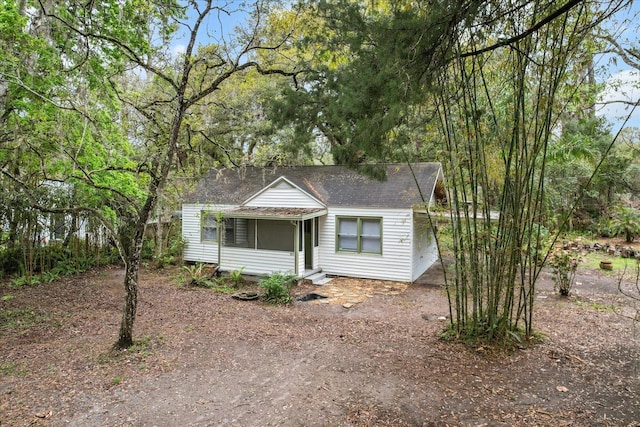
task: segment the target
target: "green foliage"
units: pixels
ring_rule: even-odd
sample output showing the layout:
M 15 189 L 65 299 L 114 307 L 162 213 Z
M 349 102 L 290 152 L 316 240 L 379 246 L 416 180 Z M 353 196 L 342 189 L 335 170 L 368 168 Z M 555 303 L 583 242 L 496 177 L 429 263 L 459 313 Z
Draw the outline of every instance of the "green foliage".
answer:
M 161 269 L 168 265 L 175 265 L 181 261 L 182 257 L 183 250 L 186 242 L 181 236 L 175 236 L 169 240 L 169 243 L 167 247 L 160 256 L 155 259 L 156 264 L 156 268 Z
M 240 268 L 242 269 L 231 271 L 229 274 L 229 279 L 233 285 L 237 287 L 243 284 L 244 280 L 242 273 L 244 269 L 244 267 Z
M 259 282 L 259 287 L 263 289 L 262 299 L 267 302 L 278 305 L 286 305 L 292 303 L 292 298 L 290 294 L 290 290 L 296 279 L 295 275 L 287 275 L 280 272 L 276 272 Z
M 120 260 L 117 254 L 112 247 L 89 247 L 84 240 L 73 238 L 65 248 L 61 243 L 53 242 L 45 246 L 13 248 L 14 249 L 0 248 L 0 277 L 7 276 L 14 276 L 19 273 L 20 277 L 14 279 L 15 285 L 34 284 L 39 281 L 50 283 L 60 277 L 81 273 L 95 266 L 113 264 Z
M 226 281 L 216 280 L 212 288 L 215 292 L 226 294 L 233 294 L 237 292 L 237 287 L 230 285 Z
M 18 248 L 0 248 L 0 278 L 7 276 L 13 275 L 21 271 L 23 267 L 21 261 L 23 259 L 22 254 L 22 249 Z
M 14 279 L 11 281 L 12 285 L 18 287 L 27 285 L 28 286 L 34 286 L 40 284 L 41 282 L 40 278 L 35 276 L 28 276 L 24 275 Z
M 198 287 L 213 288 L 216 284 L 210 279 L 210 274 L 206 265 L 201 263 L 198 263 L 193 265 L 186 265 L 181 268 L 188 274 L 188 276 L 190 285 Z
M 59 279 L 60 275 L 58 272 L 54 271 L 44 271 L 41 276 L 41 280 L 46 283 L 50 283 Z
M 582 230 L 592 229 L 601 230 L 606 234 L 611 233 L 602 225 L 602 217 L 606 215 L 610 207 L 622 193 L 634 194 L 639 190 L 638 183 L 640 176 L 640 151 L 633 149 L 633 145 L 624 139 L 631 136 L 627 133 L 614 141 L 610 128 L 604 118 L 588 116 L 580 118 L 568 118 L 563 121 L 562 135 L 550 141 L 547 156 L 547 169 L 545 181 L 546 200 L 550 217 L 554 217 L 558 227 L 566 216 L 568 229 L 576 228 Z
M 430 3 L 429 7 L 395 3 L 387 7 L 364 7 L 361 2 L 339 2 L 310 3 L 300 41 L 300 56 L 309 56 L 313 71 L 300 75 L 301 84 L 283 90 L 283 96 L 274 98 L 271 111 L 274 123 L 279 126 L 292 126 L 299 148 L 317 140 L 319 130 L 329 143 L 334 163 L 356 167 L 369 162 L 404 161 L 413 141 L 422 139 L 413 131 L 419 124 L 411 123 L 414 105 L 423 103 L 425 95 L 433 89 L 434 81 L 453 57 L 450 52 L 467 20 L 472 20 L 478 10 L 475 6 L 458 2 Z
M 152 242 L 148 239 L 144 241 L 144 242 L 140 256 L 142 260 L 152 260 L 154 257 L 154 247 L 153 242 Z
M 555 289 L 563 296 L 569 296 L 575 281 L 575 276 L 578 266 L 581 261 L 581 257 L 580 254 L 569 250 L 557 249 L 548 257 L 548 265 L 552 268 L 554 285 Z
M 640 210 L 634 209 L 635 208 L 621 206 L 616 211 L 613 217 L 610 221 L 609 226 L 610 234 L 616 236 L 622 234 L 625 236 L 625 241 L 629 243 L 633 242 L 636 236 L 640 235 Z
M 244 267 L 238 270 L 231 271 L 227 277 L 220 277 L 216 279 L 213 283 L 213 289 L 217 292 L 228 294 L 232 294 L 237 292 L 238 288 L 244 284 L 244 278 L 242 274 Z
M 0 331 L 5 330 L 9 331 L 12 330 L 16 330 L 27 329 L 32 327 L 45 320 L 43 316 L 39 315 L 31 308 L 18 308 L 14 309 L 4 309 L 0 310 Z
M 14 362 L 7 362 L 5 363 L 0 363 L 0 375 L 6 376 L 13 375 L 23 377 L 28 375 L 28 371 L 21 369 L 21 364 Z

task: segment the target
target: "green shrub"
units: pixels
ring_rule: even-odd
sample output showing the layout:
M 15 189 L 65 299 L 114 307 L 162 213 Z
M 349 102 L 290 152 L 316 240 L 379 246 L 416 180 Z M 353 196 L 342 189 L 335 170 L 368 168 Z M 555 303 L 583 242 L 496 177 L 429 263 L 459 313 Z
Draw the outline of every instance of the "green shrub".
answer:
M 36 276 L 31 276 L 29 277 L 25 275 L 26 276 L 21 276 L 12 280 L 11 282 L 13 286 L 19 287 L 22 286 L 33 286 L 37 285 L 41 283 L 40 278 Z
M 627 207 L 619 207 L 610 222 L 610 234 L 614 236 L 624 234 L 626 243 L 631 243 L 637 235 L 640 235 L 640 212 L 639 210 Z
M 23 255 L 22 250 L 18 248 L 14 248 L 10 249 L 2 248 L 0 251 L 0 277 L 4 277 L 8 276 L 13 275 L 21 271 Z
M 272 304 L 285 305 L 292 302 L 292 298 L 290 294 L 290 289 L 297 278 L 293 275 L 286 275 L 280 272 L 276 272 L 259 282 L 259 287 L 265 290 L 262 296 L 262 299 Z
M 142 248 L 141 255 L 140 254 L 142 260 L 152 260 L 154 257 L 154 246 L 153 242 L 149 239 L 146 239 L 143 244 Z
M 186 244 L 186 240 L 179 236 L 176 237 L 171 239 L 165 253 L 171 256 L 178 257 L 182 255 L 184 248 Z
M 60 275 L 57 272 L 53 271 L 46 271 L 42 273 L 41 278 L 42 282 L 50 283 L 58 279 L 59 279 Z
M 237 287 L 243 284 L 244 280 L 242 273 L 244 269 L 244 267 L 243 267 L 238 270 L 231 271 L 229 274 L 229 279 L 232 284 Z
M 203 263 L 199 263 L 189 266 L 183 266 L 182 269 L 186 271 L 189 277 L 189 283 L 193 286 L 209 288 L 213 288 L 216 284 L 210 279 L 210 275 Z
M 70 246 L 64 247 L 60 242 L 52 241 L 47 246 L 24 247 L 8 249 L 0 247 L 0 278 L 19 275 L 29 275 L 34 276 L 39 273 L 44 281 L 51 281 L 52 276 L 60 276 L 78 274 L 98 265 L 117 264 L 120 260 L 119 253 L 112 246 L 106 246 L 99 248 L 87 245 L 85 241 L 74 238 Z
M 556 250 L 551 255 L 548 260 L 549 265 L 552 269 L 553 275 L 554 286 L 562 296 L 568 296 L 574 283 L 577 267 L 581 260 L 580 255 L 572 251 L 564 250 Z
M 175 237 L 177 238 L 172 238 L 169 242 L 168 246 L 159 257 L 155 259 L 156 268 L 161 269 L 168 265 L 176 265 L 182 261 L 182 255 L 183 251 L 186 241 L 179 236 Z

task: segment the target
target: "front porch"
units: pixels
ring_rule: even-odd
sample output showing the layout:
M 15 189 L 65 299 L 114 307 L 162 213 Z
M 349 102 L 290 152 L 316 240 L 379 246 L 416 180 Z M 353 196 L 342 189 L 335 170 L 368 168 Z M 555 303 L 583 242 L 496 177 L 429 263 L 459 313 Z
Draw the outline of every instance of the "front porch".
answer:
M 218 250 L 218 264 L 221 270 L 230 271 L 242 269 L 246 274 L 257 275 L 267 275 L 277 271 L 304 278 L 321 271 L 318 258 L 318 236 L 319 218 L 326 214 L 326 209 L 242 207 L 219 213 L 217 225 L 219 232 L 217 236 Z

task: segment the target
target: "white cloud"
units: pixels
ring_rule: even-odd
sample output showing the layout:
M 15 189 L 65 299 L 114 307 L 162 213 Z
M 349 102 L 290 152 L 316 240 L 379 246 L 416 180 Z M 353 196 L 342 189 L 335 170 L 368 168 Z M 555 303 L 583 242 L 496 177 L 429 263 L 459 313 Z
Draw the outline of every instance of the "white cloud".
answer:
M 638 103 L 640 100 L 640 71 L 636 70 L 624 70 L 612 75 L 605 83 L 606 87 L 600 94 L 599 98 L 598 115 L 607 118 L 614 128 L 619 127 L 631 112 L 634 107 L 626 103 Z M 640 127 L 640 105 L 633 112 L 629 121 L 626 125 Z
M 186 49 L 186 46 L 183 44 L 178 44 L 174 46 L 173 47 L 172 51 L 174 56 L 177 57 L 185 53 Z

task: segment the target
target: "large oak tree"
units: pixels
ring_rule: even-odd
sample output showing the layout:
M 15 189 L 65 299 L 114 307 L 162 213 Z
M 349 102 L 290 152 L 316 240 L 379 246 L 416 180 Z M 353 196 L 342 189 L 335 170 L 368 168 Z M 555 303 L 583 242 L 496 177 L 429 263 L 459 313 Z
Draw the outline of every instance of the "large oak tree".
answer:
M 268 50 L 277 55 L 278 44 L 263 45 L 259 37 L 270 2 L 256 1 L 245 10 L 233 3 L 222 5 L 212 0 L 187 2 L 138 0 L 91 2 L 69 0 L 62 2 L 43 0 L 36 3 L 27 2 L 20 12 L 24 18 L 16 34 L 30 33 L 33 41 L 42 41 L 56 60 L 52 65 L 44 62 L 45 56 L 33 55 L 33 63 L 23 68 L 34 75 L 49 74 L 60 80 L 50 87 L 54 95 L 27 84 L 17 73 L 4 72 L 3 82 L 10 85 L 13 92 L 28 91 L 53 112 L 40 120 L 49 125 L 57 125 L 62 139 L 48 142 L 46 137 L 38 144 L 28 145 L 25 157 L 17 160 L 35 159 L 34 173 L 37 181 L 54 180 L 82 188 L 84 197 L 55 208 L 42 203 L 35 196 L 34 185 L 6 168 L 3 173 L 30 195 L 31 205 L 44 211 L 78 212 L 100 218 L 111 234 L 124 262 L 126 271 L 124 282 L 126 293 L 120 330 L 115 348 L 125 348 L 133 345 L 133 327 L 136 314 L 138 273 L 146 226 L 158 201 L 158 197 L 171 172 L 187 152 L 181 144 L 193 136 L 184 124 L 187 117 L 213 101 L 223 86 L 238 81 L 231 79 L 253 70 L 261 75 L 294 75 L 296 70 L 271 67 L 266 61 L 260 61 L 256 52 Z M 244 27 L 231 32 L 220 23 L 235 12 L 247 21 Z M 173 52 L 170 42 L 183 36 L 184 51 Z M 34 120 L 35 108 L 21 114 Z M 212 139 L 205 134 L 214 126 L 199 133 L 201 138 Z M 36 24 L 46 32 L 35 32 Z M 287 39 L 286 31 L 279 43 Z M 43 73 L 35 72 L 40 66 Z

